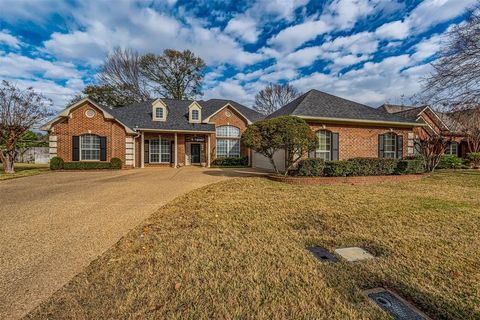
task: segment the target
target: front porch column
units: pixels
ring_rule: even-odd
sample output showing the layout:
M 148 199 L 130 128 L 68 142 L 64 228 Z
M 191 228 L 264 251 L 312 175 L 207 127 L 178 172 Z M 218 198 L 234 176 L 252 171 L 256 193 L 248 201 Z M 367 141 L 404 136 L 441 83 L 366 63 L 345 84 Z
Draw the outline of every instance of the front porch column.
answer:
M 211 156 L 210 145 L 211 144 L 210 139 L 210 134 L 208 134 L 207 137 L 207 167 L 210 167 L 211 160 Z
M 174 167 L 177 168 L 178 166 L 178 141 L 177 134 L 175 131 L 174 138 Z
M 144 160 L 145 155 L 144 148 L 144 141 L 145 143 L 144 137 L 144 133 L 142 130 L 141 135 L 141 152 L 140 150 L 141 154 L 140 155 L 141 163 L 140 167 L 143 168 L 144 168 L 145 158 Z

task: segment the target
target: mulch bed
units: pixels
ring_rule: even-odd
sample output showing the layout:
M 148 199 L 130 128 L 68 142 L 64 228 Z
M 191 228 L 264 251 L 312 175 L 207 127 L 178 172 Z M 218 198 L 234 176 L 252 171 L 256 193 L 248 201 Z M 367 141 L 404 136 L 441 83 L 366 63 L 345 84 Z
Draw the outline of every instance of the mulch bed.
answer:
M 272 175 L 268 175 L 267 178 L 274 181 L 290 184 L 299 185 L 340 185 L 344 184 L 349 185 L 364 185 L 394 182 L 404 182 L 417 181 L 428 175 L 426 174 L 413 174 L 411 175 L 395 175 L 373 176 L 360 176 L 338 177 L 299 177 Z

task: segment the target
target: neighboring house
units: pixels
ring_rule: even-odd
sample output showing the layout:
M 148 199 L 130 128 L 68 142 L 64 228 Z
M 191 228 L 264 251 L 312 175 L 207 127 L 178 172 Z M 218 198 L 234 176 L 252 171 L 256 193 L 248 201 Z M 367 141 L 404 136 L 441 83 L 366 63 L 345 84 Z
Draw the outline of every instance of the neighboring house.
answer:
M 461 157 L 465 157 L 468 150 L 464 135 L 463 136 L 460 124 L 453 119 L 448 113 L 439 112 L 434 110 L 428 106 L 422 106 L 418 107 L 401 105 L 384 104 L 378 109 L 389 114 L 410 119 L 415 118 L 417 122 L 425 124 L 426 125 L 414 128 L 414 133 L 415 139 L 424 139 L 434 135 L 440 135 L 450 140 L 446 149 L 445 154 L 455 155 Z M 413 151 L 417 154 L 417 149 Z
M 213 99 L 206 101 L 195 101 L 164 99 L 157 99 L 116 108 L 107 108 L 87 98 L 69 106 L 50 122 L 41 128 L 49 132 L 50 150 L 50 157 L 59 156 L 67 162 L 78 161 L 109 161 L 115 157 L 121 159 L 125 168 L 166 165 L 175 167 L 179 166 L 201 164 L 208 167 L 215 157 L 230 157 L 251 156 L 251 151 L 240 144 L 240 138 L 247 125 L 263 118 L 261 114 L 236 102 L 228 100 Z
M 63 158 L 65 162 L 78 161 L 109 161 L 115 157 L 121 159 L 125 167 L 139 167 L 165 165 L 176 166 L 201 164 L 207 167 L 217 157 L 233 157 L 248 156 L 253 167 L 271 169 L 269 161 L 259 154 L 251 151 L 240 143 L 240 137 L 248 125 L 264 118 L 261 114 L 236 102 L 229 100 L 213 99 L 205 101 L 195 101 L 164 99 L 156 99 L 123 107 L 113 108 L 104 107 L 89 99 L 84 99 L 69 106 L 41 129 L 49 131 L 50 157 L 57 156 Z M 268 118 L 286 115 L 292 115 L 305 119 L 319 138 L 319 146 L 309 156 L 330 160 L 340 160 L 358 157 L 402 158 L 413 154 L 414 130 L 427 124 L 417 122 L 417 116 L 396 115 L 315 90 L 310 90 L 272 114 Z M 274 156 L 279 168 L 283 170 L 285 162 L 285 153 L 280 151 Z
M 343 160 L 358 157 L 402 158 L 413 154 L 413 129 L 423 125 L 417 123 L 415 117 L 402 117 L 390 114 L 368 106 L 315 90 L 310 90 L 267 117 L 272 118 L 287 115 L 297 116 L 305 120 L 316 133 L 319 140 L 318 148 L 309 156 L 329 160 Z M 253 165 L 264 168 L 270 168 L 270 165 L 265 157 L 253 153 Z M 279 168 L 283 168 L 284 153 L 278 152 L 275 156 L 277 162 L 281 164 Z

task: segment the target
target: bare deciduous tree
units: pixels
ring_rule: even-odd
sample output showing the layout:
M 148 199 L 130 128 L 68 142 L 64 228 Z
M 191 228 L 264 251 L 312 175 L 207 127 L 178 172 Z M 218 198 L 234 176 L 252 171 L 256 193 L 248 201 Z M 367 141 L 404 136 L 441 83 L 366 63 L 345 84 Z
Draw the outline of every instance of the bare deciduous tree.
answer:
M 286 104 L 297 98 L 300 94 L 297 89 L 293 86 L 287 83 L 282 85 L 276 84 L 270 84 L 266 87 L 255 95 L 255 104 L 252 108 L 265 115 L 271 114 Z
M 433 172 L 437 166 L 440 161 L 441 156 L 445 153 L 446 148 L 450 140 L 440 135 L 433 135 L 429 136 L 426 136 L 414 142 L 414 146 L 417 151 L 424 161 L 425 169 L 428 172 Z
M 471 11 L 470 16 L 466 22 L 453 27 L 446 37 L 446 42 L 443 49 L 440 53 L 440 58 L 433 63 L 434 72 L 425 79 L 424 88 L 421 95 L 423 101 L 435 106 L 447 108 L 451 110 L 461 109 L 465 106 L 469 106 L 480 103 L 480 40 L 480 6 L 478 6 Z
M 457 124 L 457 128 L 454 128 L 454 130 L 464 135 L 466 143 L 468 148 L 468 152 L 473 153 L 480 152 L 480 107 L 473 107 L 471 108 L 453 112 L 449 115 Z
M 138 52 L 128 49 L 117 48 L 110 54 L 109 54 L 101 68 L 98 77 L 102 88 L 108 88 L 110 92 L 103 92 L 111 95 L 112 91 L 116 96 L 123 98 L 117 100 L 129 102 L 139 102 L 144 101 L 150 98 L 150 93 L 146 79 L 142 75 L 140 71 L 140 61 L 141 57 Z
M 22 135 L 26 131 L 30 129 L 35 125 L 52 115 L 51 110 L 52 102 L 41 94 L 37 93 L 31 88 L 23 90 L 12 84 L 6 81 L 2 81 L 0 88 L 0 159 L 2 162 L 5 173 L 14 173 L 14 163 L 18 153 L 17 144 Z
M 178 51 L 170 49 L 165 49 L 163 55 L 147 54 L 141 57 L 141 72 L 144 77 L 150 81 L 154 91 L 167 98 L 180 99 L 193 99 L 204 94 L 201 91 L 201 82 L 204 75 L 205 63 L 201 58 L 194 55 L 190 50 Z

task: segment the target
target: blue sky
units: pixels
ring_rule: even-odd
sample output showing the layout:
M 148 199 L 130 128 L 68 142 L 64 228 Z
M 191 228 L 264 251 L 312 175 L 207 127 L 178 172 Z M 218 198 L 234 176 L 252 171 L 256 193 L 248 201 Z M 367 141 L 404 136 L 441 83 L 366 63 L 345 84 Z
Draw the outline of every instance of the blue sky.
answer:
M 374 106 L 387 102 L 393 103 L 408 102 L 408 98 L 420 89 L 422 78 L 428 74 L 449 28 L 464 21 L 467 9 L 475 4 L 476 0 L 428 0 L 422 1 L 368 0 L 296 0 L 218 1 L 214 0 L 110 1 L 1 0 L 0 8 L 0 79 L 12 80 L 20 86 L 32 86 L 53 100 L 57 109 L 63 108 L 68 100 L 85 86 L 96 81 L 95 75 L 106 54 L 116 46 L 132 48 L 142 53 L 149 52 L 161 53 L 165 48 L 190 49 L 205 60 L 208 66 L 204 84 L 204 99 L 215 97 L 234 99 L 249 106 L 253 105 L 255 93 L 270 82 L 279 83 L 290 82 L 303 92 L 313 88 Z

